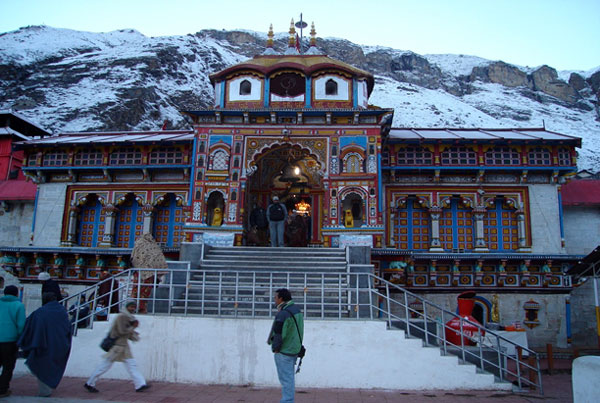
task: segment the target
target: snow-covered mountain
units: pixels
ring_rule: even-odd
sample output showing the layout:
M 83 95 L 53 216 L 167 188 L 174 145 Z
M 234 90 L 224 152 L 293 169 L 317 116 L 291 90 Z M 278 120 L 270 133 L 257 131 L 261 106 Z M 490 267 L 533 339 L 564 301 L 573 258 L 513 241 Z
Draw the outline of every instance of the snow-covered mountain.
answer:
M 184 36 L 147 37 L 134 30 L 123 30 L 106 33 L 93 33 L 39 26 L 31 26 L 0 35 L 0 109 L 12 108 L 52 132 L 157 129 L 168 119 L 170 128 L 188 128 L 189 124 L 178 111 L 207 107 L 212 104 L 213 91 L 208 78 L 209 74 L 262 53 L 267 34 L 245 31 L 224 31 L 206 30 Z M 373 73 L 377 80 L 369 103 L 382 107 L 395 109 L 394 127 L 545 127 L 550 130 L 583 138 L 583 146 L 579 153 L 579 169 L 600 172 L 600 123 L 598 105 L 600 90 L 600 67 L 587 72 L 557 71 L 548 66 L 525 67 L 463 55 L 419 55 L 412 52 L 374 46 L 358 45 L 339 38 L 319 38 L 316 45 L 328 55 Z M 287 44 L 287 33 L 276 34 L 275 50 L 282 50 Z

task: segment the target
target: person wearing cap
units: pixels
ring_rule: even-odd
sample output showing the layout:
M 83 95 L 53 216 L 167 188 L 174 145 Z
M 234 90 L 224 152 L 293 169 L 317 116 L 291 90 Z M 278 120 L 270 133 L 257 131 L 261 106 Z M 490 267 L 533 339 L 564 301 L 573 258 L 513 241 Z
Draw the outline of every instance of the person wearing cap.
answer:
M 0 376 L 0 398 L 8 396 L 10 393 L 9 386 L 15 366 L 18 350 L 17 341 L 24 328 L 26 318 L 25 313 L 25 307 L 18 297 L 18 288 L 12 284 L 4 288 L 4 295 L 0 300 L 0 365 L 2 369 Z
M 287 211 L 285 205 L 279 202 L 279 197 L 275 195 L 272 199 L 273 203 L 267 208 L 267 218 L 269 225 L 271 244 L 272 247 L 284 247 L 284 239 L 285 221 L 287 217 Z
M 49 397 L 57 387 L 62 379 L 68 360 L 71 348 L 72 327 L 66 309 L 56 301 L 56 295 L 52 292 L 47 292 L 42 295 L 42 306 L 27 317 L 23 331 L 17 343 L 26 359 L 25 363 L 32 373 L 38 379 L 39 397 Z
M 125 303 L 125 309 L 116 317 L 111 326 L 109 333 L 110 337 L 116 339 L 115 343 L 111 349 L 103 356 L 103 360 L 96 368 L 83 387 L 91 393 L 97 393 L 100 391 L 95 387 L 96 383 L 101 376 L 111 368 L 112 364 L 116 361 L 123 362 L 133 381 L 136 392 L 141 392 L 151 387 L 146 382 L 143 376 L 138 369 L 136 362 L 133 358 L 128 340 L 139 341 L 139 335 L 136 329 L 139 324 L 138 320 L 133 315 L 138 307 L 135 301 L 130 300 Z
M 42 282 L 42 289 L 41 291 L 42 295 L 49 292 L 54 293 L 56 297 L 56 301 L 62 301 L 62 294 L 60 290 L 59 284 L 54 280 L 53 280 L 48 272 L 41 272 L 38 276 L 38 280 Z

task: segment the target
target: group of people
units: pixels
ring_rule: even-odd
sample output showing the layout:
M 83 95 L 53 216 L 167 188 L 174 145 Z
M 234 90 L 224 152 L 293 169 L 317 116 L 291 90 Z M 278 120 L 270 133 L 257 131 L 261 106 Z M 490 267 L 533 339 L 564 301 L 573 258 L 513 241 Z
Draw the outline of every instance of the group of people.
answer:
M 278 196 L 274 196 L 271 203 L 266 210 L 255 203 L 250 214 L 249 223 L 250 227 L 247 238 L 249 244 L 256 245 L 266 245 L 267 231 L 268 228 L 270 239 L 270 245 L 273 247 L 281 247 L 285 246 L 300 247 L 307 246 L 310 235 L 310 216 L 296 213 L 289 214 L 285 204 L 281 203 Z
M 25 318 L 25 308 L 19 297 L 19 289 L 13 285 L 7 285 L 3 291 L 4 295 L 0 300 L 0 362 L 2 366 L 2 372 L 0 376 L 0 398 L 10 395 L 9 385 L 11 380 L 19 352 L 26 359 L 25 363 L 38 381 L 39 396 L 50 396 L 52 392 L 58 385 L 64 373 L 71 348 L 71 325 L 64 307 L 58 302 L 55 290 L 42 290 L 42 306 Z
M 25 363 L 38 382 L 38 396 L 49 397 L 59 384 L 65 371 L 71 348 L 73 322 L 69 319 L 67 311 L 57 298 L 58 283 L 42 275 L 42 306 L 26 317 L 24 305 L 19 297 L 19 289 L 13 285 L 3 287 L 4 279 L 0 276 L 0 286 L 3 290 L 4 296 L 0 298 L 0 365 L 2 369 L 0 376 L 0 398 L 11 395 L 9 387 L 18 356 L 25 358 Z M 114 344 L 105 355 L 84 386 L 89 392 L 98 392 L 95 385 L 100 376 L 106 372 L 114 362 L 123 362 L 132 377 L 136 392 L 140 392 L 150 388 L 139 371 L 128 344 L 129 340 L 136 341 L 140 339 L 136 329 L 140 323 L 133 315 L 137 307 L 136 301 L 128 301 L 125 305 L 125 309 L 117 316 L 111 325 L 109 332 L 110 337 L 114 339 Z
M 70 352 L 73 324 L 69 319 L 66 308 L 58 302 L 55 290 L 45 289 L 42 293 L 42 306 L 26 317 L 25 308 L 19 297 L 19 289 L 12 284 L 3 288 L 4 296 L 0 298 L 0 363 L 2 370 L 0 377 L 0 398 L 11 395 L 9 387 L 19 352 L 26 359 L 25 364 L 38 381 L 39 396 L 49 397 L 59 384 L 65 371 Z M 303 315 L 298 306 L 294 304 L 289 289 L 282 288 L 275 291 L 274 300 L 278 310 L 272 325 L 267 341 L 272 350 L 279 380 L 282 386 L 282 402 L 294 402 L 295 386 L 295 369 L 298 356 L 303 348 L 304 321 Z M 130 348 L 129 341 L 139 341 L 137 329 L 139 322 L 134 315 L 138 304 L 133 300 L 129 300 L 111 325 L 108 335 L 114 342 L 84 385 L 85 389 L 91 393 L 99 393 L 96 384 L 100 377 L 111 368 L 114 362 L 123 362 L 133 381 L 136 392 L 142 392 L 150 387 L 139 370 Z M 0 276 L 0 289 L 4 284 L 4 279 Z

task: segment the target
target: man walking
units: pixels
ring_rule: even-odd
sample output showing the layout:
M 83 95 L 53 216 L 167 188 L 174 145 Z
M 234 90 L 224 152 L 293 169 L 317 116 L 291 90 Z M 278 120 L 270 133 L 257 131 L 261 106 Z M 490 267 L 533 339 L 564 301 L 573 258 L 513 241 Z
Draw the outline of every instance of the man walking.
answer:
M 284 247 L 284 240 L 285 220 L 287 216 L 287 211 L 284 205 L 279 202 L 279 197 L 274 195 L 273 199 L 273 203 L 268 207 L 267 212 L 267 217 L 269 224 L 271 243 L 271 247 Z
M 5 397 L 10 395 L 9 384 L 12 378 L 18 352 L 17 341 L 24 328 L 26 318 L 24 305 L 20 301 L 18 297 L 18 288 L 12 284 L 4 288 L 4 297 L 0 298 L 0 365 L 2 368 L 2 372 L 0 376 L 0 398 Z
M 282 386 L 282 394 L 281 403 L 293 403 L 295 391 L 295 375 L 294 371 L 297 358 L 302 346 L 303 332 L 303 315 L 299 308 L 292 301 L 291 294 L 288 289 L 282 288 L 275 292 L 274 300 L 278 309 L 268 340 L 273 352 L 279 380 Z
M 41 295 L 43 305 L 27 317 L 23 332 L 17 343 L 23 351 L 26 358 L 25 363 L 38 380 L 39 396 L 48 397 L 59 384 L 65 371 L 71 348 L 71 325 L 65 308 L 56 301 L 56 294 L 52 292 L 47 292 Z
M 95 386 L 100 376 L 109 370 L 115 361 L 123 362 L 127 370 L 133 381 L 136 392 L 141 392 L 151 387 L 146 382 L 143 376 L 138 370 L 136 362 L 133 357 L 127 340 L 138 341 L 140 336 L 136 330 L 139 324 L 138 320 L 132 315 L 136 310 L 137 306 L 135 301 L 131 300 L 125 303 L 125 308 L 116 318 L 112 324 L 109 333 L 110 337 L 116 339 L 115 343 L 105 355 L 103 360 L 96 368 L 84 386 L 90 393 L 95 393 L 100 392 Z

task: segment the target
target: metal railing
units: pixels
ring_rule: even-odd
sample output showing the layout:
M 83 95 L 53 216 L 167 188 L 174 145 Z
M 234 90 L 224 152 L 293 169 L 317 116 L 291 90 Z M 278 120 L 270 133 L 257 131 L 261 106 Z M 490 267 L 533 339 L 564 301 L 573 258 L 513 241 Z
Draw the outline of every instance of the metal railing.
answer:
M 71 308 L 75 335 L 80 322 L 91 328 L 103 309 L 109 311 L 119 306 L 127 299 L 134 299 L 143 313 L 169 315 L 231 317 L 273 317 L 276 312 L 272 297 L 278 288 L 288 288 L 307 319 L 356 319 L 385 320 L 389 329 L 396 327 L 403 329 L 408 337 L 420 337 L 425 345 L 439 347 L 443 355 L 456 355 L 462 363 L 472 363 L 481 371 L 493 373 L 498 381 L 512 382 L 521 390 L 527 387 L 543 394 L 538 354 L 490 330 L 485 328 L 371 273 L 236 271 L 191 270 L 187 269 L 130 269 L 102 281 L 62 301 Z M 458 329 L 450 327 L 447 323 L 455 317 L 459 323 Z M 81 306 L 89 305 L 89 314 L 80 315 Z M 474 332 L 464 330 L 469 326 L 476 328 Z M 455 334 L 454 341 L 448 339 L 448 334 Z M 87 295 L 86 301 L 81 303 L 81 295 Z M 506 347 L 518 354 L 508 354 Z M 102 302 L 104 307 L 98 308 Z
M 463 363 L 469 362 L 475 364 L 479 370 L 493 373 L 499 381 L 511 381 L 521 390 L 527 387 L 543 394 L 539 356 L 532 350 L 520 345 L 485 327 L 480 324 L 461 317 L 457 314 L 446 309 L 379 277 L 369 274 L 368 276 L 379 284 L 378 288 L 371 287 L 368 292 L 372 301 L 374 295 L 382 304 L 372 305 L 378 316 L 384 318 L 390 328 L 395 326 L 394 320 L 406 331 L 407 337 L 418 337 L 423 339 L 425 345 L 439 347 L 443 353 L 457 355 Z M 459 329 L 451 327 L 447 323 L 455 317 L 459 322 Z M 454 339 L 461 340 L 458 344 L 447 339 L 448 334 L 455 335 Z M 467 325 L 477 330 L 464 331 Z M 517 354 L 508 354 L 508 347 Z M 527 360 L 522 359 L 527 354 Z

